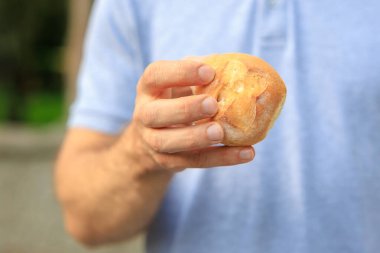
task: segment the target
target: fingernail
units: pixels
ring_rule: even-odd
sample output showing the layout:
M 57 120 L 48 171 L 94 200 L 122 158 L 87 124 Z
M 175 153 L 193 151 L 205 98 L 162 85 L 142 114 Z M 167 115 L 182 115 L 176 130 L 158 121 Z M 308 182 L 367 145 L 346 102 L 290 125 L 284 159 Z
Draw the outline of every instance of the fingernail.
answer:
M 208 83 L 212 81 L 214 79 L 215 73 L 214 69 L 206 65 L 202 65 L 198 70 L 198 74 L 201 79 L 206 83 Z
M 218 108 L 218 107 L 217 103 L 215 99 L 211 97 L 208 97 L 202 101 L 202 112 L 207 115 L 213 115 L 217 112 Z
M 214 141 L 221 141 L 223 137 L 223 130 L 219 124 L 213 124 L 207 128 L 207 135 L 209 139 L 209 140 Z
M 253 158 L 253 151 L 250 149 L 247 149 L 240 151 L 239 156 L 242 160 L 252 160 Z

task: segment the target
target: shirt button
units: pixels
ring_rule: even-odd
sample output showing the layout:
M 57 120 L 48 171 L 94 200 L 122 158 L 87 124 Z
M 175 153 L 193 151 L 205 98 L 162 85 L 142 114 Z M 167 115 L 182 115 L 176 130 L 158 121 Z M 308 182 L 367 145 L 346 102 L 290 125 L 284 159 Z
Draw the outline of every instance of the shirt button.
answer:
M 279 0 L 267 0 L 270 8 L 272 8 L 276 7 L 279 2 Z

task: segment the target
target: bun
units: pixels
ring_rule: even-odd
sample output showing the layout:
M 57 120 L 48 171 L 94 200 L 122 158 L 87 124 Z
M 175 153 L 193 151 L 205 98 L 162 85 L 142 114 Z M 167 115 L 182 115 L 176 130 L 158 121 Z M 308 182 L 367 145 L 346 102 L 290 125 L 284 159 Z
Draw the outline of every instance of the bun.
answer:
M 193 87 L 194 94 L 209 94 L 218 101 L 219 109 L 218 113 L 211 119 L 221 124 L 224 130 L 224 139 L 222 143 L 229 146 L 246 146 L 255 144 L 263 140 L 274 123 L 278 116 L 284 103 L 286 95 L 286 88 L 284 82 L 276 71 L 267 63 L 259 58 L 250 55 L 237 53 L 229 53 L 227 54 L 212 55 L 203 59 L 203 62 L 215 69 L 216 73 L 215 79 L 208 86 L 197 86 Z

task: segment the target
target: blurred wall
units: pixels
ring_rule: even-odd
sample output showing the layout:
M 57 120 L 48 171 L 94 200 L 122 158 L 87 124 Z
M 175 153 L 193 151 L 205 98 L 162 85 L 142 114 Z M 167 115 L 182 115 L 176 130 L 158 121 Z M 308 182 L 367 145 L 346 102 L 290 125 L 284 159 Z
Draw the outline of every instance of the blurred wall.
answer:
M 66 87 L 65 91 L 66 97 L 66 105 L 69 105 L 73 100 L 75 96 L 75 91 L 77 76 L 80 64 L 82 53 L 82 48 L 84 36 L 86 30 L 87 22 L 90 12 L 91 7 L 93 0 L 69 0 L 69 6 L 68 29 L 66 43 L 65 61 Z

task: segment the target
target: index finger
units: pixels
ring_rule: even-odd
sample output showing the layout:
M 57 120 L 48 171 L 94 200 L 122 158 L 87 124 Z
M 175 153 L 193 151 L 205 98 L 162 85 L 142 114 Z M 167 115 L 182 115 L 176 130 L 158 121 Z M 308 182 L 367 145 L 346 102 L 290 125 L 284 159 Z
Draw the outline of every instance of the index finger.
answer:
M 182 60 L 178 61 L 161 61 L 155 62 L 149 65 L 145 70 L 140 80 L 139 85 L 143 92 L 154 94 L 161 92 L 168 88 L 199 85 L 204 85 L 210 83 L 214 79 L 215 75 L 215 70 L 209 66 L 203 63 L 189 60 Z

